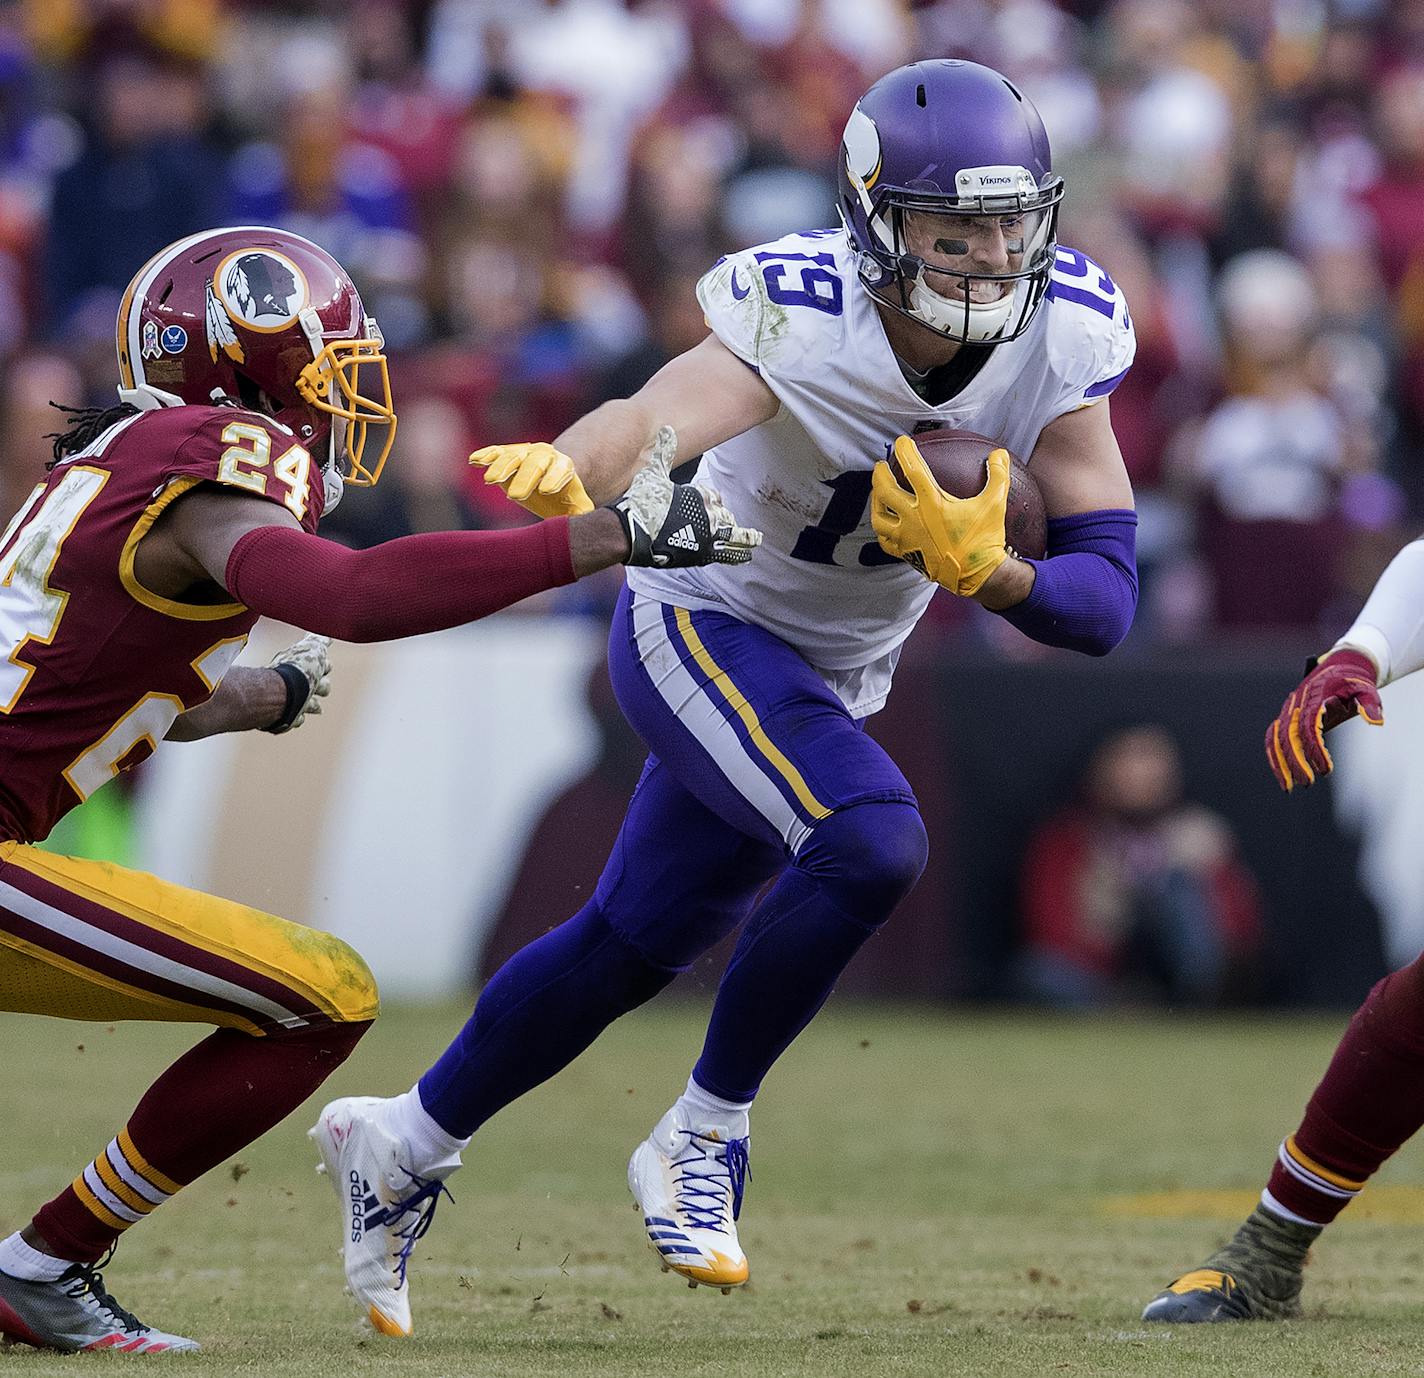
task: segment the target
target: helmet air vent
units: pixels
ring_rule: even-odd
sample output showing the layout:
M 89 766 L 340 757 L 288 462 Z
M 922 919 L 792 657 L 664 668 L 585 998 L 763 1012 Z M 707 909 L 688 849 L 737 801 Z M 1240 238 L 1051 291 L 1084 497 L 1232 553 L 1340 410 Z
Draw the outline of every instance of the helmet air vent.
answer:
M 925 108 L 927 103 L 925 87 L 922 83 L 917 86 L 916 97 L 917 105 L 921 108 Z

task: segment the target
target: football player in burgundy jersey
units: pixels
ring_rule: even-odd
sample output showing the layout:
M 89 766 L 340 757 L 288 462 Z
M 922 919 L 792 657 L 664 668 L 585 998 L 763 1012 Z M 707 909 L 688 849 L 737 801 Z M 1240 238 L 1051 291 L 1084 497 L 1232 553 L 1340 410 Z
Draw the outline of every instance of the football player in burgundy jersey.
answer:
M 121 867 L 36 850 L 59 818 L 163 741 L 245 729 L 289 731 L 325 689 L 327 637 L 379 641 L 452 627 L 612 564 L 744 563 L 759 537 L 736 527 L 715 493 L 669 480 L 670 434 L 621 497 L 605 509 L 503 533 L 429 533 L 354 552 L 316 536 L 317 523 L 348 485 L 375 483 L 397 426 L 381 337 L 344 269 L 314 243 L 283 231 L 250 227 L 204 232 L 167 247 L 140 270 L 121 300 L 117 336 L 120 406 L 74 413 L 47 474 L 0 537 L 0 1010 L 93 1020 L 195 1021 L 218 1027 L 155 1081 L 119 1134 L 23 1229 L 0 1241 L 0 1336 L 58 1350 L 111 1348 L 144 1353 L 198 1346 L 143 1324 L 113 1301 L 96 1266 L 124 1230 L 283 1118 L 344 1060 L 377 1012 L 376 987 L 361 957 L 336 938 Z M 313 632 L 267 668 L 233 667 L 254 622 L 265 614 Z
M 1143 1313 L 1146 1320 L 1181 1323 L 1276 1319 L 1299 1315 L 1305 1256 L 1324 1228 L 1354 1199 L 1382 1164 L 1424 1125 L 1424 956 L 1378 981 L 1352 1018 L 1296 1130 L 1281 1142 L 1259 1203 L 1228 1243 L 1151 1300 Z M 1424 667 L 1424 538 L 1406 544 L 1383 573 L 1350 629 L 1308 669 L 1265 732 L 1267 762 L 1283 790 L 1309 786 L 1334 768 L 1324 735 L 1357 715 L 1376 727 L 1385 722 L 1379 689 Z

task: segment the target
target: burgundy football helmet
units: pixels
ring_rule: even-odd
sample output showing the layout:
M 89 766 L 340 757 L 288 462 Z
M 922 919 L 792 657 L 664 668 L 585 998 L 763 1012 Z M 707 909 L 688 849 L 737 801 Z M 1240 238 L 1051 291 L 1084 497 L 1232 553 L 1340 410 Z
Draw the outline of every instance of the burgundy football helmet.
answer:
M 230 227 L 203 232 L 173 243 L 149 260 L 126 288 L 117 317 L 120 399 L 143 410 L 162 406 L 233 404 L 270 411 L 330 438 L 323 468 L 331 475 L 345 456 L 344 482 L 366 487 L 375 484 L 393 443 L 396 422 L 382 337 L 346 271 L 324 249 L 296 234 L 270 227 Z M 371 426 L 384 428 L 383 443 L 374 459 L 366 454 Z

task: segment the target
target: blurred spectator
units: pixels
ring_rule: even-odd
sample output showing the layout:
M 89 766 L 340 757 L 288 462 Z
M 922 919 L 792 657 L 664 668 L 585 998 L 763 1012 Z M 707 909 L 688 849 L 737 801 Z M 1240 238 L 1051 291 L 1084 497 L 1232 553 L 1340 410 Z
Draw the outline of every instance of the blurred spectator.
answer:
M 1387 285 L 1395 295 L 1395 326 L 1400 366 L 1401 398 L 1413 440 L 1424 438 L 1424 68 L 1406 68 L 1393 73 L 1378 90 L 1375 113 L 1383 161 L 1377 178 L 1362 196 L 1373 223 L 1379 261 Z
M 968 57 L 995 67 L 1020 84 L 1042 114 L 1053 141 L 1055 159 L 1061 163 L 1099 135 L 1103 112 L 1099 88 L 1083 62 L 1084 25 L 1049 0 L 1008 0 L 991 5 L 979 0 L 941 0 L 917 9 L 920 42 L 916 53 Z
M 892 0 L 716 0 L 716 7 L 739 28 L 751 42 L 766 49 L 782 49 L 811 33 L 820 37 L 828 49 L 854 62 L 867 83 L 911 57 L 910 38 L 903 10 Z
M 625 271 L 645 282 L 671 272 L 706 269 L 721 254 L 726 238 L 721 218 L 720 187 L 729 160 L 721 156 L 715 129 L 705 125 L 678 126 L 656 126 L 645 135 L 635 154 L 629 209 L 629 233 L 622 248 Z
M 563 0 L 548 5 L 510 32 L 509 71 L 525 90 L 557 92 L 572 101 L 578 135 L 574 166 L 568 189 L 567 213 L 573 227 L 595 236 L 608 231 L 621 211 L 625 192 L 628 150 L 638 122 L 656 108 L 686 63 L 688 34 L 679 8 L 665 0 Z
M 81 151 L 55 180 L 46 255 L 45 283 L 49 334 L 62 334 L 97 294 L 105 311 L 117 309 L 119 294 L 141 264 L 165 244 L 222 221 L 224 182 L 216 149 L 203 130 L 207 119 L 200 66 L 136 46 L 104 54 L 99 61 Z
M 1125 0 L 1113 9 L 1107 25 L 1115 44 L 1110 123 L 1114 141 L 1124 159 L 1121 187 L 1124 200 L 1151 234 L 1198 229 L 1214 223 L 1226 180 L 1233 129 L 1233 107 L 1227 88 L 1235 74 L 1233 57 L 1201 32 L 1199 11 L 1182 0 Z M 1202 61 L 1208 46 L 1215 70 L 1204 70 Z
M 1209 1005 L 1245 995 L 1263 934 L 1256 882 L 1237 857 L 1228 826 L 1218 815 L 1183 798 L 1180 758 L 1166 729 L 1147 723 L 1113 732 L 1093 751 L 1074 803 L 1042 825 L 1030 840 L 1022 875 L 1023 945 L 1017 969 L 1020 994 L 1056 1006 L 1081 1007 L 1153 997 L 1180 1004 Z
M 599 382 L 599 401 L 630 396 L 670 360 L 694 347 L 706 337 L 708 330 L 696 297 L 696 286 L 700 273 L 693 271 L 663 279 L 650 303 L 651 332 L 640 335 L 636 342 L 612 364 Z
M 1319 300 L 1307 270 L 1279 250 L 1257 249 L 1236 257 L 1222 272 L 1218 292 L 1224 334 L 1228 394 L 1182 442 L 1176 474 L 1193 490 L 1201 506 L 1203 557 L 1214 581 L 1217 620 L 1221 626 L 1315 625 L 1330 602 L 1337 578 L 1333 557 L 1349 533 L 1338 503 L 1349 476 L 1368 474 L 1376 465 L 1374 438 L 1364 428 L 1349 425 L 1330 394 L 1329 357 L 1319 350 Z

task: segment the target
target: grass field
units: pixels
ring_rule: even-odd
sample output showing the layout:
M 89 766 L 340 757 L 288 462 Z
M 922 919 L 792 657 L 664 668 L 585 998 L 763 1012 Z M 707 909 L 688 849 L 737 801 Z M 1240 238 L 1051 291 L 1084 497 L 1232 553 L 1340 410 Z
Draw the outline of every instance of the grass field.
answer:
M 902 1374 L 971 1375 L 1350 1375 L 1424 1373 L 1424 1158 L 1409 1148 L 1317 1250 L 1307 1286 L 1307 1319 L 1290 1324 L 1151 1330 L 1137 1321 L 1143 1300 L 1227 1234 L 1256 1193 L 1280 1135 L 1293 1127 L 1343 1019 L 1059 1021 L 842 1005 L 829 1009 L 772 1074 L 754 1118 L 753 1172 L 741 1228 L 754 1279 L 741 1294 L 692 1291 L 656 1270 L 623 1186 L 626 1155 L 679 1088 L 699 1041 L 701 1009 L 668 1003 L 626 1019 L 560 1078 L 513 1107 L 481 1133 L 416 1260 L 416 1337 L 397 1343 L 362 1335 L 341 1289 L 335 1197 L 313 1173 L 304 1112 L 178 1199 L 127 1239 L 108 1277 L 119 1299 L 155 1323 L 201 1339 L 206 1353 L 180 1364 L 187 1373 L 293 1376 L 657 1375 Z M 3 1016 L 4 1106 L 0 1129 L 0 1230 L 15 1227 L 109 1137 L 148 1078 L 192 1037 L 189 1029 L 83 1026 Z M 462 1009 L 392 1009 L 331 1084 L 330 1092 L 401 1090 L 455 1026 Z M 0 1372 L 34 1378 L 123 1361 L 106 1355 L 70 1360 L 14 1349 L 0 1356 Z

